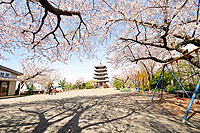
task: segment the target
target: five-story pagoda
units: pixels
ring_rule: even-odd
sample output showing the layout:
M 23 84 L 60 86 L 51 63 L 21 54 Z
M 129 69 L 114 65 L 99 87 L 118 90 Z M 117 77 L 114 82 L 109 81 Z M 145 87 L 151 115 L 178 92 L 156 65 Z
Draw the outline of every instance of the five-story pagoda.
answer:
M 103 87 L 104 84 L 106 84 L 106 82 L 110 82 L 108 80 L 107 68 L 104 64 L 103 66 L 100 62 L 100 65 L 96 66 L 94 66 L 95 68 L 94 72 L 95 70 L 94 76 L 95 74 L 94 79 L 98 80 L 97 81 L 97 87 Z

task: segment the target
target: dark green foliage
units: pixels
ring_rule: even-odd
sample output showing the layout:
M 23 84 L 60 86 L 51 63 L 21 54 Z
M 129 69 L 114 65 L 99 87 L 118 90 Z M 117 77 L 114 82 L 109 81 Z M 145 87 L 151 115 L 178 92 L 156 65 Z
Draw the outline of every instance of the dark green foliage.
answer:
M 81 88 L 81 89 L 85 89 L 86 87 L 86 83 L 82 83 Z
M 165 70 L 164 75 L 164 88 L 166 88 L 166 87 L 171 85 L 171 80 L 173 80 L 174 84 L 176 82 L 172 74 L 167 70 Z M 156 86 L 161 73 L 161 70 L 157 71 L 153 76 L 153 77 L 150 82 L 151 88 L 151 89 L 155 89 Z M 158 90 L 160 90 L 162 82 L 162 76 L 158 85 Z M 174 74 L 177 75 L 176 71 Z
M 196 87 L 197 83 L 197 81 L 195 81 L 193 85 L 193 83 L 189 83 L 189 85 L 184 88 L 189 91 L 194 91 Z
M 187 61 L 183 60 L 180 60 L 178 63 L 178 69 L 175 71 L 179 71 L 179 73 L 178 78 L 181 83 L 186 90 L 190 91 L 194 91 L 196 87 L 198 79 L 199 79 L 199 77 L 197 73 L 198 73 L 199 69 L 191 64 Z
M 65 88 L 64 86 L 63 90 L 71 90 L 72 88 L 72 83 L 66 83 Z
M 72 86 L 72 90 L 77 89 L 77 87 L 78 86 L 74 85 Z
M 178 89 L 174 86 L 170 86 L 166 89 L 168 93 L 176 93 L 174 92 Z
M 27 88 L 28 90 L 26 94 L 27 95 L 33 95 L 33 90 L 37 88 L 32 84 L 28 85 L 27 83 Z
M 187 61 L 179 60 L 178 63 L 178 65 L 175 61 L 173 64 L 173 68 L 170 67 L 170 69 L 186 91 L 194 91 L 196 87 L 199 77 L 197 73 L 198 73 L 199 69 L 194 66 L 193 65 L 188 63 Z M 170 72 L 165 68 L 164 79 L 164 91 L 166 91 L 170 93 L 174 93 L 177 90 L 182 90 L 181 86 L 180 86 Z M 161 74 L 161 70 L 159 70 L 152 76 L 154 76 L 151 81 L 150 83 L 151 85 L 151 89 L 155 89 L 157 83 L 160 75 Z M 162 76 L 158 86 L 158 90 L 160 90 L 162 81 Z M 171 81 L 173 81 L 173 84 L 171 84 Z
M 115 80 L 113 83 L 113 87 L 114 87 L 119 90 L 121 88 L 123 88 L 124 84 L 124 83 L 118 80 Z
M 66 79 L 64 77 L 64 79 L 59 81 L 58 85 L 59 85 L 63 88 L 67 87 L 66 86 Z

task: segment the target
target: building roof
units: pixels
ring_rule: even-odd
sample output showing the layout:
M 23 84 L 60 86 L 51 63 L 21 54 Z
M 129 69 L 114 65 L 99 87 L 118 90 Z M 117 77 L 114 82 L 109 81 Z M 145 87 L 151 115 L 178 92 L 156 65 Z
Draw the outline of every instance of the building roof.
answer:
M 109 77 L 107 76 L 96 76 L 92 78 L 96 79 L 105 79 Z
M 21 80 L 16 78 L 12 78 L 0 77 L 0 80 L 7 81 L 23 81 Z
M 99 76 L 108 75 L 107 72 L 98 72 L 94 73 L 94 75 Z
M 105 68 L 103 69 L 96 69 L 93 71 L 99 72 L 103 72 L 108 70 Z
M 0 65 L 0 69 L 2 69 L 9 72 L 16 74 L 17 76 L 22 75 L 24 74 L 20 72 L 19 72 L 4 66 Z
M 110 82 L 107 80 L 97 80 L 97 83 L 106 82 Z
M 98 65 L 93 67 L 98 68 L 106 68 L 106 65 L 102 65 L 101 63 Z

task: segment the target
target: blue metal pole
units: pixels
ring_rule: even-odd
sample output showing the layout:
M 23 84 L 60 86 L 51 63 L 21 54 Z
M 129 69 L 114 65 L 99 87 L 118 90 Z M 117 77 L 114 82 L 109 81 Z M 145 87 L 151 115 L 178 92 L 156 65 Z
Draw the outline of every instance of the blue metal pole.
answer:
M 183 122 L 184 124 L 186 120 L 190 110 L 195 98 L 197 93 L 200 86 L 200 77 L 199 80 L 194 92 L 191 100 L 188 107 L 183 120 Z
M 161 94 L 161 98 L 162 100 L 164 86 L 164 72 L 163 70 L 162 82 L 162 89 Z
M 181 87 L 188 97 L 190 99 L 191 99 L 187 92 L 186 91 L 183 87 L 175 76 L 170 69 L 166 66 L 167 68 L 171 73 L 178 83 Z
M 138 78 L 138 91 L 140 91 L 140 82 Z
M 158 81 L 154 92 L 152 97 L 152 101 L 153 100 L 156 90 L 158 86 L 159 82 L 161 78 L 161 76 L 164 71 L 165 66 L 164 65 L 162 70 Z

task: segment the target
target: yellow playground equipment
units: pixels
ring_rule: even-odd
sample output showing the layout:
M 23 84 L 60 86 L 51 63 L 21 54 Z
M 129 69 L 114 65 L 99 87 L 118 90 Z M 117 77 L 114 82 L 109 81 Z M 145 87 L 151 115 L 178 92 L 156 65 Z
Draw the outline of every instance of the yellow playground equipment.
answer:
M 135 81 L 137 82 L 138 86 L 136 86 L 136 90 L 140 91 L 141 89 L 143 94 L 144 92 L 144 86 L 146 86 L 145 89 L 147 87 L 149 90 L 149 94 L 151 92 L 150 89 L 150 83 L 148 79 L 148 76 L 145 70 L 142 72 L 142 74 L 138 71 L 137 75 L 136 73 L 135 76 Z

